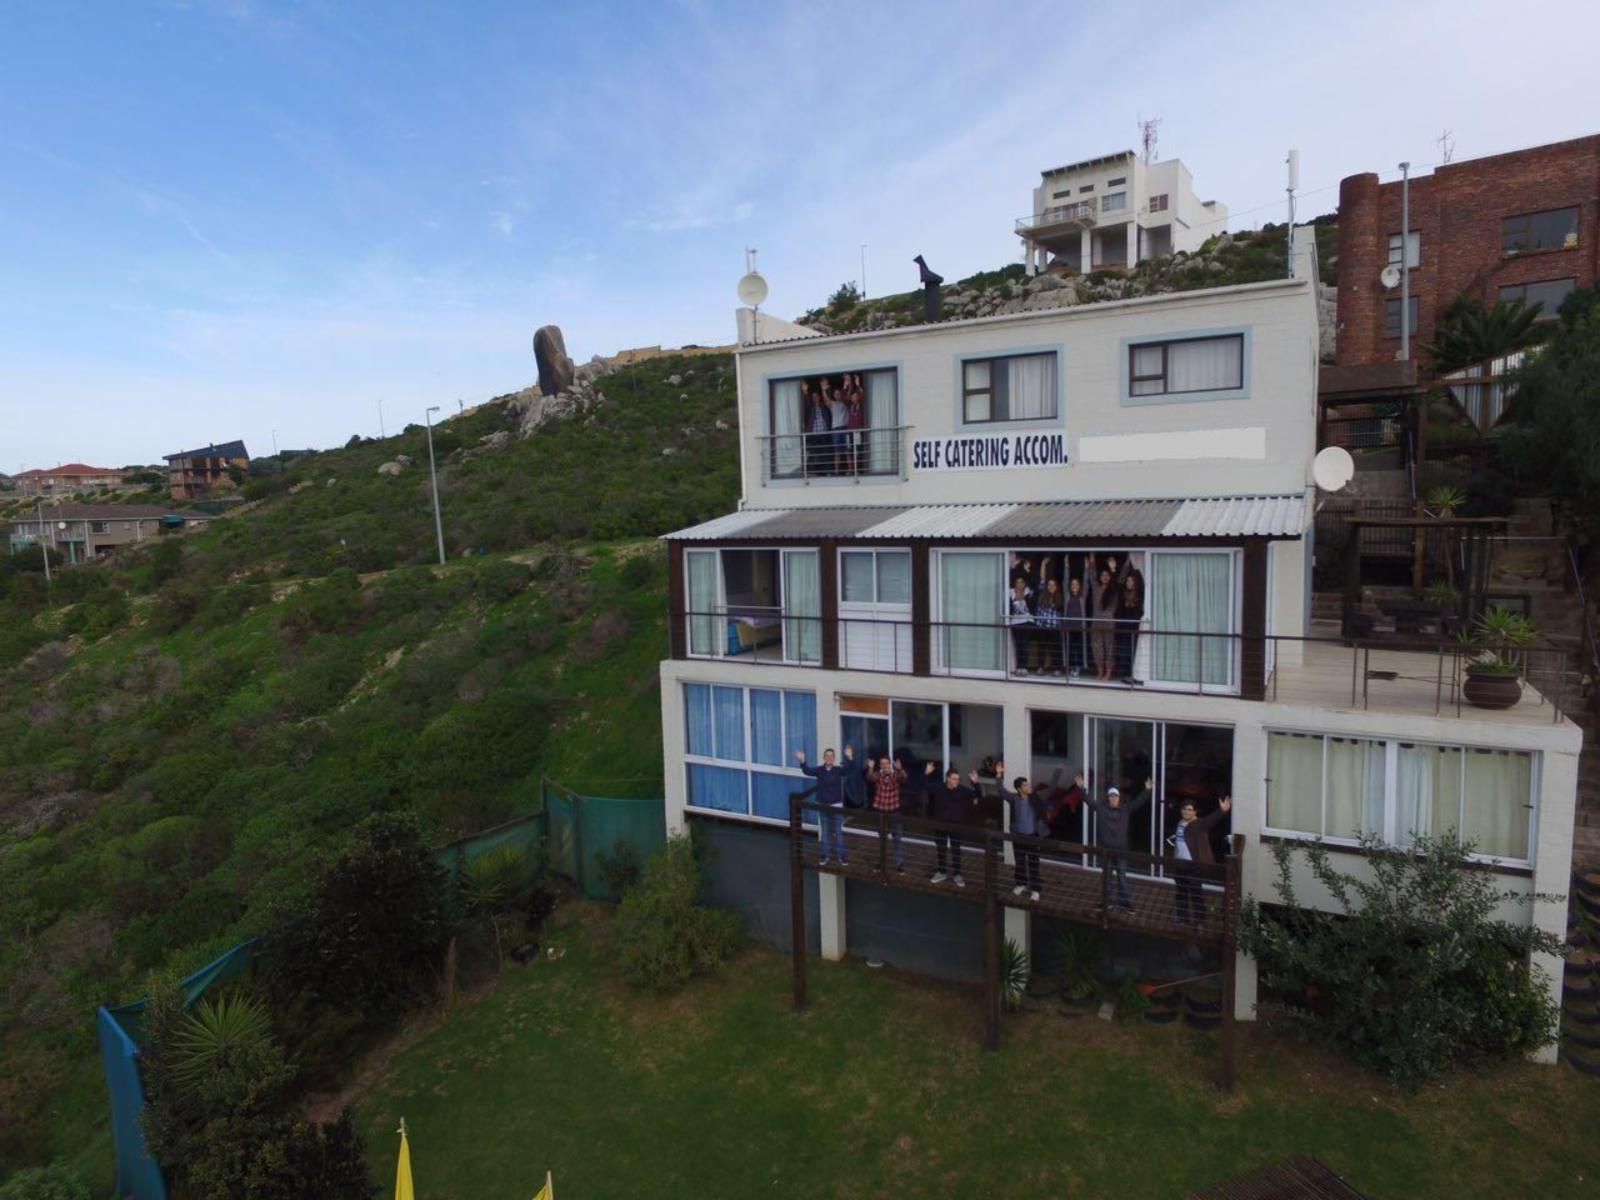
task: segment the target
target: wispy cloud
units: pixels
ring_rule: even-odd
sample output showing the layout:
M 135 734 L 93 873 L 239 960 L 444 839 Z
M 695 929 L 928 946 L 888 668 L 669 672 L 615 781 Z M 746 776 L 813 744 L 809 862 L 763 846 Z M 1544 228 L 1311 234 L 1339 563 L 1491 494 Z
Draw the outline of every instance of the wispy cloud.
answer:
M 510 238 L 514 235 L 516 228 L 516 222 L 511 214 L 504 212 L 498 212 L 493 215 L 490 222 L 491 228 L 504 238 Z

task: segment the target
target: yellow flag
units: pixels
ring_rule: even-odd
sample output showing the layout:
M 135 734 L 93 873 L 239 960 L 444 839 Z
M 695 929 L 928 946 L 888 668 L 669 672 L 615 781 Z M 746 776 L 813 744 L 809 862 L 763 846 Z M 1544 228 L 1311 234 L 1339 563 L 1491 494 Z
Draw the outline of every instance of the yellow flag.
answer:
M 405 1123 L 402 1118 L 400 1129 L 400 1142 L 395 1189 L 395 1200 L 415 1200 L 407 1135 Z
M 551 1174 L 548 1170 L 546 1182 L 541 1191 L 534 1196 L 532 1200 L 554 1200 L 553 1183 Z

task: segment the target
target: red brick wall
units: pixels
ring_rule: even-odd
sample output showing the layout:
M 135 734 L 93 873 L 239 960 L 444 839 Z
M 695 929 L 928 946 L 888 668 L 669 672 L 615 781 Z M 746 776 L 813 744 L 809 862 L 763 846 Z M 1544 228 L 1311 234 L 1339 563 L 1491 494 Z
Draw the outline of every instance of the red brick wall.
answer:
M 1595 285 L 1600 271 L 1600 135 L 1442 166 L 1429 175 L 1412 178 L 1410 190 L 1410 227 L 1420 233 L 1420 263 L 1411 273 L 1410 292 L 1418 298 L 1418 323 L 1412 334 L 1411 357 L 1422 357 L 1440 310 L 1463 292 L 1493 304 L 1501 286 L 1572 277 L 1580 288 Z M 1385 291 L 1377 278 L 1387 260 L 1389 234 L 1401 232 L 1402 183 L 1380 184 L 1371 173 L 1346 177 L 1340 188 L 1337 364 L 1356 365 L 1395 359 L 1401 340 L 1384 335 L 1385 300 L 1400 297 L 1400 287 Z M 1501 218 L 1512 215 L 1577 206 L 1580 210 L 1578 247 L 1502 256 Z

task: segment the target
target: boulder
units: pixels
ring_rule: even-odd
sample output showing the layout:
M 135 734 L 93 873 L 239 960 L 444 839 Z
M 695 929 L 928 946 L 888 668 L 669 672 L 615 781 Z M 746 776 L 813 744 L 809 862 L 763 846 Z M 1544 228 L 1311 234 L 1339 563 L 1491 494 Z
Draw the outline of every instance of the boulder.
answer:
M 397 476 L 402 473 L 403 467 L 398 461 L 390 461 L 382 464 L 377 468 L 377 474 L 384 476 Z
M 678 374 L 673 374 L 669 376 L 667 381 L 670 386 L 680 386 L 682 383 L 682 376 Z
M 533 339 L 533 348 L 537 364 L 539 389 L 545 397 L 555 397 L 570 386 L 574 380 L 575 370 L 574 365 L 565 348 L 563 334 L 557 325 L 546 325 L 537 330 Z
M 337 484 L 337 477 L 330 477 L 326 480 L 325 487 L 331 488 Z
M 479 439 L 481 446 L 486 449 L 497 450 L 502 448 L 509 443 L 511 436 L 508 431 L 502 430 L 484 436 Z
M 413 460 L 409 455 L 403 454 L 398 454 L 393 461 L 403 467 L 410 466 Z

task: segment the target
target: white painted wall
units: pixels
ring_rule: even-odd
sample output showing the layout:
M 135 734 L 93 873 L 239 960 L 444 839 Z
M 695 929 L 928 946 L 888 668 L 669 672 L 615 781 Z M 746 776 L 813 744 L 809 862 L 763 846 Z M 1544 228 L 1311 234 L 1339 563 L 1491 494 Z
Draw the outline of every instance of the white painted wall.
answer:
M 748 507 L 778 507 L 1241 495 L 1300 492 L 1306 488 L 1314 450 L 1318 329 L 1313 291 L 1305 281 L 1290 280 L 803 341 L 795 344 L 745 346 L 739 357 L 741 433 L 745 445 L 744 494 Z M 908 440 L 978 432 L 958 427 L 960 356 L 1058 347 L 1062 387 L 1061 418 L 1045 432 L 1063 430 L 1068 440 L 1068 466 L 1046 469 L 916 473 L 901 478 L 762 482 L 761 435 L 769 434 L 768 379 L 898 366 L 902 423 L 911 426 Z M 1248 329 L 1247 387 L 1239 398 L 1126 404 L 1123 397 L 1124 339 Z

